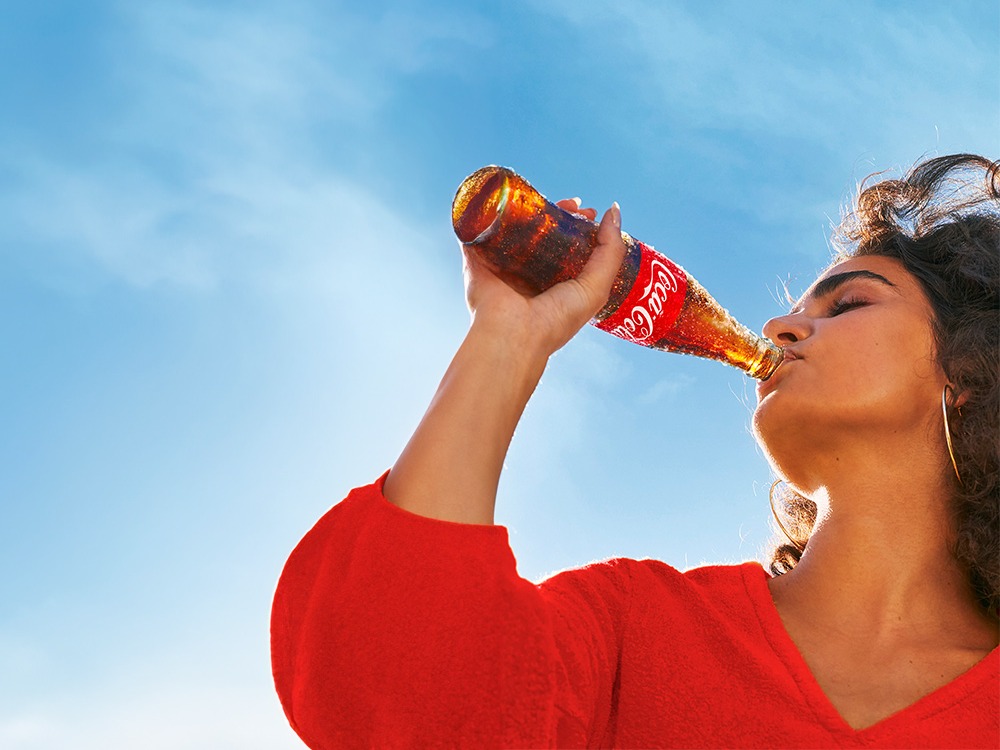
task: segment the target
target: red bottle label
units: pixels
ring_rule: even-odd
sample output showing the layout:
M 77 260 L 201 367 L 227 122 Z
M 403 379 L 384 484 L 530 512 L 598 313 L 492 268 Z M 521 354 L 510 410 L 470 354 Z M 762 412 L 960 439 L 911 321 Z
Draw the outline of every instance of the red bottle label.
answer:
M 678 317 L 687 291 L 687 278 L 685 272 L 670 260 L 640 241 L 641 256 L 638 273 L 631 289 L 620 307 L 606 319 L 594 324 L 599 328 L 622 338 L 639 344 L 650 345 L 665 337 Z

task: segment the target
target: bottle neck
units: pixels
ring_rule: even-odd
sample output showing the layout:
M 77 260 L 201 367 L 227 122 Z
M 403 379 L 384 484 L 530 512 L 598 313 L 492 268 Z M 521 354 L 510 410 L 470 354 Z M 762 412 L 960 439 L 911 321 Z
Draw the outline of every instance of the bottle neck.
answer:
M 765 380 L 771 376 L 783 359 L 785 350 L 776 346 L 766 339 L 760 337 L 757 344 L 757 354 L 747 368 L 747 375 L 759 380 Z

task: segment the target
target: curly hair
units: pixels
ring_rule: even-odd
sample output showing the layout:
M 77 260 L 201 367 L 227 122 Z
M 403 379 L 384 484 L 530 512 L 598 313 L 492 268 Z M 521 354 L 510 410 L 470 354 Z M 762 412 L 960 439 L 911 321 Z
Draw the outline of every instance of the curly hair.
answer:
M 935 314 L 933 328 L 938 362 L 956 391 L 966 399 L 960 408 L 949 407 L 948 417 L 959 481 L 956 486 L 951 509 L 956 533 L 953 553 L 968 575 L 971 588 L 981 605 L 995 616 L 1000 612 L 1000 164 L 969 153 L 932 158 L 916 165 L 903 178 L 872 181 L 876 174 L 862 182 L 852 208 L 846 211 L 832 238 L 836 250 L 833 262 L 869 255 L 897 258 L 920 283 Z M 779 501 L 790 543 L 778 543 L 771 552 L 770 571 L 779 576 L 797 564 L 816 520 L 816 504 L 786 488 Z

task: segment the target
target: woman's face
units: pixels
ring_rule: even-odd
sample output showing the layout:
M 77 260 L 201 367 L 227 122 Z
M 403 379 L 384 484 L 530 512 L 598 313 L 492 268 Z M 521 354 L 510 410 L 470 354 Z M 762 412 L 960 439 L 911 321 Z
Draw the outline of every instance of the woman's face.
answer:
M 940 425 L 940 396 L 946 380 L 936 360 L 932 328 L 933 312 L 918 281 L 895 259 L 878 256 L 852 258 L 827 269 L 788 314 L 769 320 L 763 334 L 786 348 L 786 358 L 771 378 L 758 384 L 758 403 L 753 422 L 755 435 L 768 452 L 777 471 L 805 490 L 823 478 L 808 475 L 843 460 L 840 468 L 849 469 L 850 456 L 899 443 L 899 438 L 930 439 Z

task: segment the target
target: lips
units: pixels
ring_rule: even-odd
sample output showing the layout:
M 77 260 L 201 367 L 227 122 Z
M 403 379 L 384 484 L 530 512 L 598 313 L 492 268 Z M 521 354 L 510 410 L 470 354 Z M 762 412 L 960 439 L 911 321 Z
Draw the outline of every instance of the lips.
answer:
M 794 361 L 802 359 L 800 355 L 792 349 L 785 347 L 782 361 L 772 375 L 766 380 L 758 382 L 756 388 L 758 398 L 758 402 L 774 389 L 781 378 L 788 364 Z

